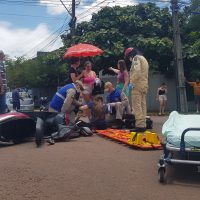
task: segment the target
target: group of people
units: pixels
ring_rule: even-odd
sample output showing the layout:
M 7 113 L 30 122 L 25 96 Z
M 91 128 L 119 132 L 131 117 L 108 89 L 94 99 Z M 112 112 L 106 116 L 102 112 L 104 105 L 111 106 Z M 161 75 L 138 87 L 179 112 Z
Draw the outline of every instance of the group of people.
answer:
M 96 82 L 103 85 L 97 77 L 96 73 L 92 70 L 92 62 L 88 61 L 84 62 L 84 70 L 79 74 L 77 69 L 80 67 L 80 58 L 75 57 L 71 59 L 71 66 L 69 70 L 69 76 L 66 85 L 59 89 L 53 97 L 49 106 L 49 111 L 54 112 L 60 112 L 68 114 L 71 122 L 75 121 L 75 115 L 79 115 L 86 116 L 88 122 L 91 122 L 97 126 L 106 126 L 106 122 L 112 120 L 116 120 L 118 124 L 120 124 L 124 114 L 130 114 L 131 113 L 135 115 L 136 123 L 136 129 L 142 131 L 146 129 L 146 116 L 147 112 L 146 101 L 146 97 L 148 89 L 148 77 L 149 65 L 145 57 L 141 55 L 137 49 L 133 48 L 127 48 L 124 55 L 126 59 L 131 60 L 131 67 L 129 73 L 126 67 L 126 62 L 122 59 L 118 61 L 116 68 L 110 67 L 109 70 L 113 71 L 117 76 L 117 83 L 115 87 L 111 82 L 106 82 L 103 89 L 107 94 L 106 100 L 104 103 L 104 98 L 99 95 L 94 95 L 94 86 Z M 5 101 L 6 82 L 5 81 L 5 70 L 3 66 L 3 60 L 4 56 L 3 52 L 0 52 L 0 113 L 3 113 L 7 107 Z M 159 115 L 164 115 L 167 101 L 167 86 L 163 82 L 157 90 L 156 97 L 160 104 Z M 194 88 L 194 93 L 197 113 L 199 112 L 200 104 L 200 82 L 198 78 L 195 82 L 191 82 L 185 81 Z M 13 107 L 16 111 L 20 109 L 20 98 L 18 89 L 13 90 Z M 129 99 L 130 95 L 132 102 L 130 108 Z
M 120 123 L 125 113 L 129 114 L 133 112 L 136 120 L 136 131 L 146 131 L 146 117 L 147 111 L 146 102 L 146 98 L 148 87 L 148 76 L 149 66 L 147 61 L 144 56 L 142 56 L 138 50 L 133 48 L 128 48 L 125 52 L 125 58 L 131 61 L 132 65 L 129 74 L 127 69 L 125 60 L 118 60 L 117 69 L 111 67 L 110 70 L 114 71 L 117 75 L 117 83 L 116 87 L 110 82 L 106 82 L 104 85 L 104 91 L 107 92 L 106 103 L 101 95 L 92 96 L 92 92 L 94 89 L 95 81 L 98 80 L 96 74 L 92 69 L 92 63 L 88 60 L 84 65 L 85 69 L 79 74 L 77 69 L 80 65 L 80 58 L 72 58 L 69 74 L 68 84 L 59 89 L 53 97 L 49 106 L 49 111 L 54 112 L 61 112 L 69 115 L 71 123 L 75 120 L 75 111 L 78 116 L 81 113 L 86 116 L 91 124 L 98 129 L 107 127 L 106 121 L 115 120 Z M 132 104 L 132 108 L 130 107 L 129 100 L 129 91 L 131 94 Z
M 160 86 L 159 88 L 158 86 L 156 98 L 159 102 L 160 106 L 159 111 L 159 115 L 163 115 L 165 114 L 165 110 L 167 101 L 167 94 L 168 90 L 167 89 L 167 85 L 164 83 L 163 82 Z M 196 106 L 196 113 L 199 113 L 200 109 L 200 80 L 197 78 L 195 81 L 191 82 L 189 82 L 189 81 L 185 79 L 185 82 L 190 85 L 193 89 L 194 98 Z

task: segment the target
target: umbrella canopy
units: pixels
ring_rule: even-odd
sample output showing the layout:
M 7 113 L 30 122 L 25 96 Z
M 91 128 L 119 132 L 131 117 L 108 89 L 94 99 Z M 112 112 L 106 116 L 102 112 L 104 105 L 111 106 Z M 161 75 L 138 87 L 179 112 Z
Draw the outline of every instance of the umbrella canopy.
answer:
M 67 50 L 64 55 L 65 60 L 66 58 L 75 57 L 87 57 L 99 55 L 103 53 L 103 52 L 104 51 L 99 48 L 93 45 L 89 44 L 80 43 L 80 44 L 75 45 L 67 49 Z

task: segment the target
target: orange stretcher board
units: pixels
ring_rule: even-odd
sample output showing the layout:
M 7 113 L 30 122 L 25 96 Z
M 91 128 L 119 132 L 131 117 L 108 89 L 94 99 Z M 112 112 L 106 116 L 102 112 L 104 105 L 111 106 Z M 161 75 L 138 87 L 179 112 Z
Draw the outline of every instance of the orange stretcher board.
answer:
M 156 133 L 146 131 L 143 133 L 139 133 L 131 132 L 128 130 L 109 129 L 105 129 L 107 130 L 96 130 L 97 134 L 110 138 L 114 140 L 119 141 L 123 143 L 133 147 L 142 149 L 146 150 L 157 149 L 162 149 L 162 146 L 160 142 L 159 138 Z

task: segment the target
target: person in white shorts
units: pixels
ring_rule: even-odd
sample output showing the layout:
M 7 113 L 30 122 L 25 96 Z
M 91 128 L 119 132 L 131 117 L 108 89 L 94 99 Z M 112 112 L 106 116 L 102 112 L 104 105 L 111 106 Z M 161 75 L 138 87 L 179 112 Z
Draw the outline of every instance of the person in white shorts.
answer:
M 163 82 L 157 90 L 157 95 L 156 99 L 159 100 L 160 105 L 159 108 L 159 115 L 163 115 L 165 114 L 165 110 L 167 101 L 167 85 L 164 83 Z

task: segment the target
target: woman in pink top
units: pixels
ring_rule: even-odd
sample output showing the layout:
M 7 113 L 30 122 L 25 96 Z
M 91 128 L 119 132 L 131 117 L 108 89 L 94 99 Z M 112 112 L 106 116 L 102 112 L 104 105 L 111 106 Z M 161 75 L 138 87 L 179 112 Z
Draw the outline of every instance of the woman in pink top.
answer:
M 128 89 L 129 81 L 129 75 L 127 69 L 126 64 L 124 60 L 119 60 L 117 65 L 118 69 L 116 69 L 111 67 L 108 69 L 114 71 L 117 75 L 117 84 L 116 88 L 121 90 L 127 95 L 125 96 L 129 96 L 129 87 Z
M 96 74 L 93 70 L 92 72 L 92 63 L 90 61 L 86 61 L 84 65 L 85 69 L 83 72 L 83 78 L 82 80 L 84 89 L 85 89 L 91 93 L 92 93 L 93 86 L 96 78 Z

